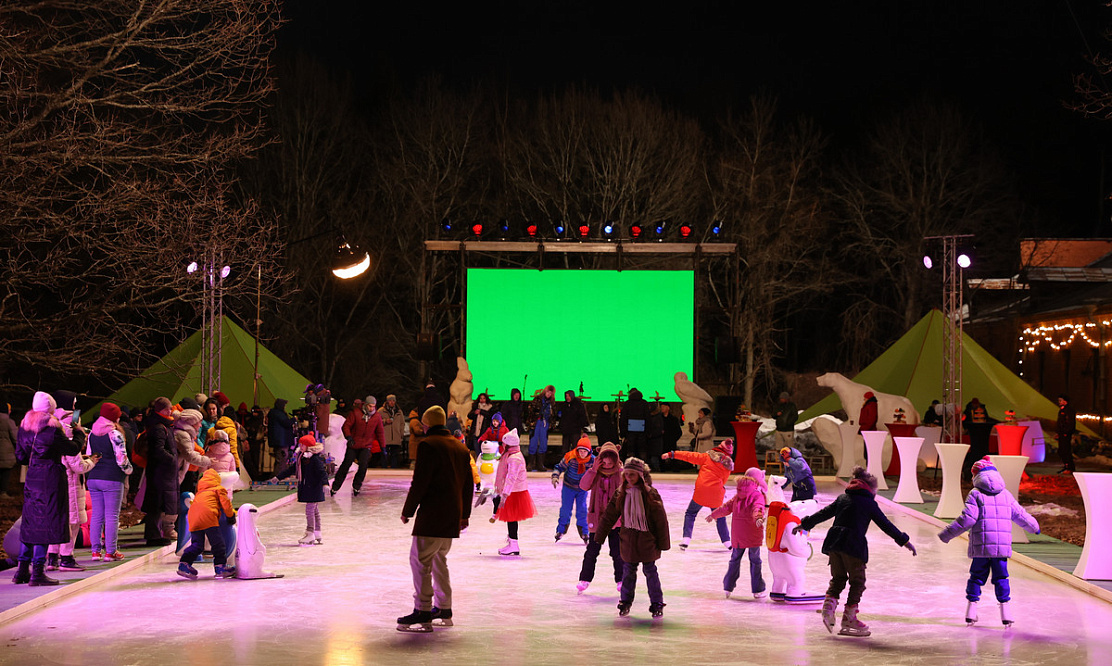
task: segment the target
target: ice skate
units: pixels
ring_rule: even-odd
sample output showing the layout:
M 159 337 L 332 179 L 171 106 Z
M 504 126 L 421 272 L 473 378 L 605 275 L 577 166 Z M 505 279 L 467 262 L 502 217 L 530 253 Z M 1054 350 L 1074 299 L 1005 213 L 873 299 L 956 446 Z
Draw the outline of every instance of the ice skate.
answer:
M 314 542 L 314 538 L 311 531 L 305 531 L 305 534 L 298 540 L 298 544 L 303 546 L 312 545 Z
M 590 583 L 589 581 L 579 581 L 576 586 L 577 594 L 580 595 L 589 587 Z
M 724 595 L 726 599 L 729 599 L 732 592 L 731 590 L 724 590 Z
M 323 544 L 321 532 L 319 531 L 314 531 L 313 533 L 314 545 L 321 545 Z
M 503 556 L 520 556 L 520 551 L 517 539 L 508 539 L 507 545 L 499 549 L 498 553 Z
M 629 615 L 631 608 L 631 603 L 621 602 L 617 605 L 619 617 L 625 617 Z
M 861 637 L 871 636 L 871 632 L 866 624 L 858 619 L 858 605 L 847 605 L 844 611 L 839 635 Z
M 686 551 L 691 541 L 691 537 L 683 537 L 679 546 L 681 551 Z
M 768 593 L 765 589 L 761 591 L 753 593 L 753 598 L 759 600 L 764 598 L 768 596 Z
M 429 633 L 433 632 L 432 615 L 431 611 L 422 611 L 416 609 L 409 615 L 397 618 L 397 630 L 402 632 L 421 633 Z
M 824 601 L 822 611 L 822 621 L 828 632 L 832 633 L 832 629 L 836 621 L 836 611 L 838 603 L 838 600 L 831 597 L 826 597 Z
M 556 531 L 555 536 L 554 538 L 555 542 L 559 542 L 564 534 L 564 532 L 558 531 Z
M 978 602 L 974 601 L 967 601 L 967 608 L 965 614 L 965 621 L 970 627 L 978 621 Z
M 190 565 L 184 562 L 180 562 L 176 572 L 180 576 L 192 580 L 196 580 L 198 577 L 198 571 Z
M 1009 604 L 1009 602 L 999 603 L 1001 621 L 1005 628 L 1009 628 L 1013 625 L 1014 621 Z
M 215 565 L 215 577 L 219 579 L 229 579 L 235 577 L 236 570 L 234 566 L 220 565 Z
M 584 528 L 577 526 L 578 531 L 581 538 L 585 545 L 589 542 L 590 535 L 588 531 Z
M 484 504 L 491 495 L 492 493 L 491 489 L 487 488 L 478 493 L 475 500 L 474 506 L 477 507 Z
M 432 625 L 439 627 L 449 627 L 454 626 L 452 618 L 452 609 L 440 609 L 434 606 L 430 613 L 432 620 Z
M 663 608 L 667 605 L 663 603 L 654 603 L 650 604 L 649 611 L 653 618 L 658 618 L 663 616 Z

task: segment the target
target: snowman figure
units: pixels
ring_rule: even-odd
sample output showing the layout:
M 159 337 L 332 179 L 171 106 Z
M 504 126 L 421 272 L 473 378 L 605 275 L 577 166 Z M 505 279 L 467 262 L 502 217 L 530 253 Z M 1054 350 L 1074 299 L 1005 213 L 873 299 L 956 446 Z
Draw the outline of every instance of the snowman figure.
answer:
M 480 447 L 481 453 L 476 464 L 480 478 L 480 491 L 475 498 L 475 507 L 483 504 L 493 493 L 494 484 L 500 455 L 498 451 L 499 446 L 498 442 L 487 440 L 481 443 Z

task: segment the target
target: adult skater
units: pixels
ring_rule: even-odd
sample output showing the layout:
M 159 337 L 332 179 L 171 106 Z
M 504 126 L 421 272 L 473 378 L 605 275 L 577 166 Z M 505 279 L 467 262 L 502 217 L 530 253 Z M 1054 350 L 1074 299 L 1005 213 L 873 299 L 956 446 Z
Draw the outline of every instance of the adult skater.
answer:
M 534 398 L 530 405 L 527 425 L 531 431 L 528 451 L 530 458 L 529 471 L 547 471 L 544 459 L 547 451 L 549 430 L 552 424 L 555 413 L 554 396 L 554 386 L 549 385 Z
M 504 424 L 507 430 L 516 430 L 520 433 L 526 431 L 524 424 L 524 419 L 526 415 L 525 406 L 522 400 L 522 393 L 518 388 L 512 388 L 509 401 L 501 401 L 499 410 L 502 414 L 504 418 Z
M 733 469 L 733 439 L 727 439 L 707 453 L 680 451 L 665 454 L 664 458 L 684 461 L 699 467 L 693 497 L 685 513 L 683 528 L 683 538 L 680 545 L 681 551 L 685 551 L 690 543 L 697 514 L 703 506 L 714 510 L 722 506 L 725 494 L 725 484 Z M 724 516 L 716 519 L 717 529 L 721 542 L 728 550 L 731 546 L 729 530 Z
M 401 514 L 401 520 L 404 525 L 416 514 L 412 535 L 410 563 L 414 584 L 414 608 L 412 613 L 397 619 L 399 631 L 431 632 L 434 622 L 441 626 L 452 626 L 452 592 L 446 557 L 454 539 L 468 526 L 473 491 L 470 456 L 466 446 L 447 431 L 444 408 L 434 405 L 421 418 L 427 432 L 418 445 L 413 477 Z
M 342 486 L 353 462 L 358 462 L 357 470 L 352 481 L 352 491 L 354 496 L 359 496 L 371 455 L 380 456 L 384 439 L 384 429 L 381 418 L 375 408 L 376 404 L 374 396 L 368 396 L 366 400 L 355 399 L 352 411 L 342 428 L 344 435 L 348 437 L 348 443 L 344 458 L 337 471 L 330 490 L 330 496 L 334 496 Z

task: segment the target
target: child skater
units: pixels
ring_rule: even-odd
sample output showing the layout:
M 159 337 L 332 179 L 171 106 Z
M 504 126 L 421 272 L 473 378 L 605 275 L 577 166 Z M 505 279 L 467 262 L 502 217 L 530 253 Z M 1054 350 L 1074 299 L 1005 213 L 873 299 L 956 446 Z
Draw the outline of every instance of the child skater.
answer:
M 305 504 L 306 524 L 305 535 L 297 542 L 301 545 L 322 545 L 320 512 L 319 506 L 325 499 L 324 495 L 325 489 L 329 484 L 323 454 L 323 443 L 317 442 L 313 434 L 309 433 L 299 438 L 300 455 L 296 459 L 295 465 L 289 467 L 274 479 L 282 480 L 296 474 L 297 482 L 297 500 Z
M 565 454 L 560 462 L 554 467 L 551 478 L 554 489 L 560 487 L 560 475 L 563 474 L 563 486 L 561 490 L 561 503 L 555 540 L 559 541 L 566 532 L 569 527 L 573 503 L 576 514 L 577 531 L 585 544 L 589 539 L 586 503 L 588 492 L 580 488 L 580 481 L 595 461 L 589 437 L 583 435 L 578 441 L 575 448 Z
M 707 522 L 732 514 L 731 533 L 732 554 L 723 583 L 723 587 L 727 600 L 734 589 L 739 577 L 742 557 L 748 552 L 751 588 L 754 599 L 760 599 L 768 595 L 762 573 L 760 547 L 764 539 L 765 512 L 767 503 L 764 472 L 756 468 L 749 468 L 737 481 L 737 494 L 721 507 L 715 510 L 706 518 Z
M 812 515 L 803 518 L 800 525 L 794 528 L 793 532 L 806 531 L 833 517 L 834 522 L 823 543 L 822 552 L 829 556 L 831 580 L 822 609 L 822 620 L 828 631 L 832 632 L 839 597 L 848 579 L 849 591 L 841 625 L 840 635 L 853 636 L 867 636 L 871 634 L 867 625 L 858 619 L 858 606 L 865 587 L 868 556 L 868 543 L 865 535 L 870 523 L 874 522 L 899 545 L 909 549 L 914 557 L 917 553 L 908 536 L 893 525 L 881 511 L 875 500 L 877 479 L 863 468 L 855 467 L 846 491 L 831 504 Z
M 622 465 L 619 453 L 620 447 L 612 442 L 606 442 L 600 449 L 594 465 L 588 468 L 580 481 L 580 488 L 590 493 L 587 516 L 589 538 L 581 569 L 580 579 L 577 585 L 577 593 L 582 594 L 593 580 L 596 563 L 604 541 L 598 537 L 597 532 L 601 515 L 622 483 Z M 620 517 L 611 529 L 606 541 L 613 564 L 615 582 L 619 593 L 621 592 L 624 567 L 620 552 L 620 526 L 621 522 Z
M 681 551 L 685 551 L 690 543 L 697 514 L 702 507 L 717 509 L 722 505 L 725 494 L 725 484 L 733 469 L 733 439 L 727 439 L 707 453 L 677 451 L 665 453 L 661 459 L 675 459 L 688 462 L 699 467 L 694 494 L 685 513 L 683 528 L 683 538 L 680 544 Z M 717 518 L 717 530 L 723 546 L 730 549 L 730 536 L 725 518 Z
M 786 489 L 789 483 L 792 487 L 792 501 L 797 501 L 813 499 L 817 493 L 812 471 L 800 452 L 796 449 L 791 447 L 784 447 L 780 449 L 780 457 L 784 464 L 784 475 L 786 480 L 782 487 Z
M 518 433 L 514 428 L 503 437 L 504 451 L 498 467 L 495 485 L 494 513 L 490 521 L 501 520 L 507 524 L 508 536 L 507 544 L 497 552 L 504 556 L 514 556 L 521 555 L 518 540 L 518 523 L 536 515 L 536 509 L 528 489 L 528 484 L 525 461 L 521 453 Z
M 972 625 L 978 620 L 977 606 L 983 585 L 987 582 L 990 572 L 1000 610 L 1002 624 L 1006 627 L 1014 622 L 1009 608 L 1010 592 L 1007 563 L 1012 551 L 1011 523 L 1014 522 L 1026 531 L 1039 534 L 1040 525 L 1015 499 L 1005 487 L 1002 477 L 987 456 L 972 465 L 973 488 L 967 497 L 963 513 L 939 533 L 939 538 L 945 543 L 970 529 L 968 555 L 972 560 L 969 577 L 966 588 L 967 608 L 965 617 L 967 624 Z
M 669 526 L 663 503 L 657 490 L 653 488 L 650 474 L 644 462 L 637 458 L 629 458 L 625 463 L 622 474 L 623 482 L 601 516 L 597 535 L 600 543 L 607 538 L 610 531 L 617 522 L 621 520 L 620 547 L 624 570 L 618 607 L 619 616 L 628 616 L 635 594 L 638 563 L 643 567 L 650 600 L 649 610 L 653 618 L 661 617 L 665 605 L 656 561 L 660 558 L 661 552 L 670 548 Z
M 207 469 L 199 480 L 196 495 L 189 509 L 188 515 L 191 534 L 191 545 L 183 552 L 177 571 L 178 575 L 194 580 L 198 578 L 198 571 L 191 565 L 203 551 L 206 537 L 207 537 L 212 550 L 216 578 L 232 578 L 235 574 L 235 568 L 226 566 L 227 554 L 225 542 L 220 526 L 220 515 L 226 516 L 228 524 L 234 525 L 236 515 L 226 490 L 222 485 L 219 473 L 212 469 Z

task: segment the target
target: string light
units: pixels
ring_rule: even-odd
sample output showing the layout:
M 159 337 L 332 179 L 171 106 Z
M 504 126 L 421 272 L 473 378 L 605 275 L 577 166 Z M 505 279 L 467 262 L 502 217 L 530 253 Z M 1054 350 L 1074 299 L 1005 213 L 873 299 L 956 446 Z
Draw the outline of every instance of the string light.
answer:
M 1092 348 L 1112 347 L 1112 339 L 1102 341 L 1093 339 L 1091 335 L 1098 326 L 1105 327 L 1112 326 L 1112 321 L 1104 320 L 1099 323 L 1091 322 L 1080 324 L 1058 324 L 1051 326 L 1041 326 L 1034 328 L 1029 327 L 1024 329 L 1024 335 L 1020 337 L 1021 348 L 1020 352 L 1035 352 L 1043 343 L 1055 351 L 1059 351 L 1069 348 L 1079 338 Z
M 1102 420 L 1101 416 L 1094 414 L 1077 414 L 1076 417 L 1078 420 L 1087 421 L 1091 421 L 1098 422 Z M 1112 416 L 1103 417 L 1103 422 L 1112 422 Z

